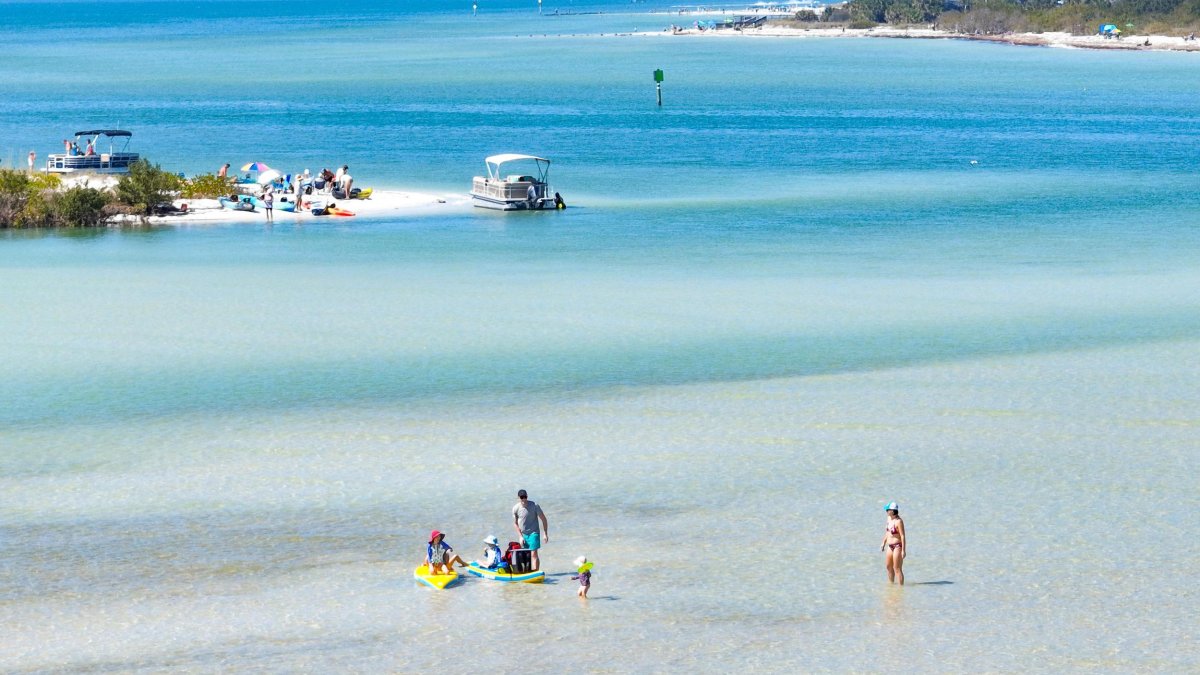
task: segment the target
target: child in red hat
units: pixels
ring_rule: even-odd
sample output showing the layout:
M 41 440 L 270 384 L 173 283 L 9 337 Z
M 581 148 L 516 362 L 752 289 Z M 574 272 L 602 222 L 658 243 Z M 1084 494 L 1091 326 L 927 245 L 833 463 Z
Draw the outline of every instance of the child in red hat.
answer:
M 460 567 L 466 567 L 467 563 L 459 556 L 455 554 L 453 548 L 444 541 L 444 534 L 435 529 L 431 533 L 427 549 L 426 564 L 430 574 L 450 574 L 456 561 Z M 439 568 L 443 571 L 438 572 Z

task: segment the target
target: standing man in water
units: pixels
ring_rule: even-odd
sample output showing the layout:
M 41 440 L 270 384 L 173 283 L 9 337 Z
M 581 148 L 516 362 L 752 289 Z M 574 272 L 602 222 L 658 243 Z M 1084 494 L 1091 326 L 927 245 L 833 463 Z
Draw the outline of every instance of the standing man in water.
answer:
M 542 543 L 548 543 L 549 537 L 547 518 L 541 508 L 534 502 L 528 499 L 526 490 L 520 489 L 517 494 L 519 502 L 513 507 L 514 527 L 523 540 L 523 545 L 531 551 L 531 561 L 534 572 L 540 569 L 539 550 Z

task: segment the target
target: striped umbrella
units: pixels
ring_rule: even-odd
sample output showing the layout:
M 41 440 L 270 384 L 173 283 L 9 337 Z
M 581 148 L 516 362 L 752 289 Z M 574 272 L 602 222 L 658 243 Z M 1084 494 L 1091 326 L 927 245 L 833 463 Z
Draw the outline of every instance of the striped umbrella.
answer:
M 271 168 L 264 163 L 260 162 L 253 162 L 243 166 L 240 171 L 265 171 Z

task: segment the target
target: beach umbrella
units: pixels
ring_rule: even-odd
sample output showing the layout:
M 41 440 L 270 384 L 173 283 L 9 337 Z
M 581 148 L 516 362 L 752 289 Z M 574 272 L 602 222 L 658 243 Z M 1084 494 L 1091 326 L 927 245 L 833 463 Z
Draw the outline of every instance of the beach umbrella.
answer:
M 242 167 L 240 171 L 254 171 L 258 172 L 265 171 L 271 168 L 264 163 L 260 162 L 252 162 Z
M 268 169 L 260 172 L 257 178 L 257 184 L 264 185 L 270 183 L 281 177 L 282 175 L 280 171 L 272 169 Z

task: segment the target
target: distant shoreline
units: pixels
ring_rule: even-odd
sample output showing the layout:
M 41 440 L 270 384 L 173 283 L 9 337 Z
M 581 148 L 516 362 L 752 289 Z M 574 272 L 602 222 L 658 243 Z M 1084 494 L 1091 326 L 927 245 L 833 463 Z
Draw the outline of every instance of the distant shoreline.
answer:
M 969 40 L 1029 46 L 1103 50 L 1146 51 L 1173 51 L 1200 52 L 1200 40 L 1187 40 L 1182 37 L 1150 35 L 1127 35 L 1119 39 L 1093 35 L 1075 35 L 1063 32 L 1029 33 L 1012 33 L 995 35 L 969 34 L 924 28 L 899 28 L 883 26 L 865 29 L 837 28 L 799 28 L 771 24 L 760 27 L 741 31 L 730 29 L 710 29 L 702 31 L 694 27 L 681 26 L 676 32 L 668 29 L 655 35 L 678 36 L 682 35 L 727 37 L 842 38 L 939 39 Z

